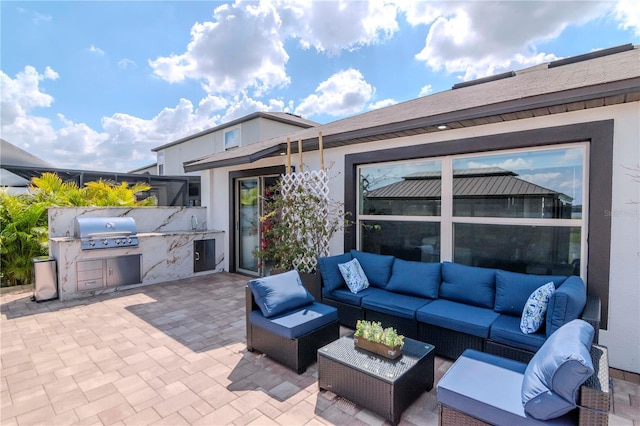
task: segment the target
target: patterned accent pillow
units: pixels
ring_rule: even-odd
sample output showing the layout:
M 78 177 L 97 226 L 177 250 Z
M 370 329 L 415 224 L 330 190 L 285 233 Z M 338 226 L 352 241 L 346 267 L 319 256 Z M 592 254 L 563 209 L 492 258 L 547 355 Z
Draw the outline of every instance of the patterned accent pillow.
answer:
M 350 261 L 345 263 L 339 264 L 338 267 L 347 285 L 352 293 L 356 293 L 369 287 L 369 282 L 358 260 L 354 258 Z
M 549 300 L 555 291 L 555 286 L 553 282 L 550 282 L 536 289 L 529 297 L 524 307 L 521 319 L 520 326 L 521 331 L 525 334 L 535 333 L 543 323 Z

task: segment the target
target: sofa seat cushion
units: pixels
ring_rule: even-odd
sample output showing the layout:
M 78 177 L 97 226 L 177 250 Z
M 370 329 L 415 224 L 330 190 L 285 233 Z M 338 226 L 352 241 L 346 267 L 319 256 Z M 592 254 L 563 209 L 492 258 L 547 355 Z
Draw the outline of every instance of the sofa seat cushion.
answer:
M 362 299 L 361 306 L 364 308 L 403 318 L 415 319 L 416 310 L 433 301 L 432 300 L 418 297 L 394 293 L 387 291 L 382 292 L 377 292 L 367 295 Z
M 333 307 L 315 302 L 304 307 L 275 317 L 269 318 L 264 317 L 259 310 L 253 310 L 250 314 L 249 319 L 252 324 L 282 337 L 292 339 L 296 338 L 318 329 L 338 319 L 337 309 Z
M 489 338 L 493 341 L 522 349 L 532 352 L 536 352 L 544 343 L 546 339 L 546 335 L 544 329 L 538 330 L 537 332 L 528 334 L 523 333 L 520 328 L 520 318 L 509 315 L 502 314 L 492 323 Z
M 426 298 L 437 299 L 441 280 L 441 264 L 412 261 L 408 261 L 400 259 L 395 259 L 392 270 L 392 274 L 386 289 L 393 292 Z
M 349 262 L 352 258 L 350 253 L 345 253 L 340 255 L 318 258 L 318 266 L 323 282 L 323 290 L 332 291 L 338 288 L 345 286 L 346 284 L 340 271 L 338 265 Z
M 587 298 L 586 287 L 582 279 L 577 276 L 570 276 L 559 286 L 551 297 L 547 307 L 546 320 L 546 333 L 548 337 L 565 324 L 575 319 L 579 318 L 585 306 Z
M 352 293 L 348 288 L 344 287 L 335 290 L 331 292 L 323 292 L 323 298 L 326 298 L 345 303 L 357 306 L 361 306 L 362 299 L 368 295 L 381 293 L 383 294 L 387 294 L 386 290 L 380 289 L 381 288 L 370 287 L 361 291 L 357 293 Z
M 453 409 L 491 424 L 510 425 L 575 425 L 575 420 L 569 415 L 552 420 L 548 422 L 543 422 L 529 416 L 525 412 L 520 396 L 523 379 L 523 375 L 527 365 L 516 361 L 468 349 L 453 364 L 438 383 L 437 388 L 437 398 L 438 402 Z
M 299 273 L 295 270 L 266 277 L 256 278 L 248 282 L 248 285 L 253 294 L 255 302 L 261 310 L 262 314 L 266 317 L 272 317 L 296 309 L 314 302 L 314 298 L 304 287 L 300 278 Z
M 439 297 L 445 299 L 480 307 L 493 309 L 495 298 L 495 278 L 496 272 L 494 269 L 475 267 L 449 262 L 442 262 L 442 282 L 439 291 Z
M 562 276 L 557 276 L 539 275 L 519 273 L 497 270 L 496 273 L 496 282 L 495 305 L 494 309 L 497 312 L 517 316 L 521 316 L 526 302 L 531 294 L 537 289 L 547 283 L 553 282 L 557 289 L 568 277 Z
M 358 260 L 368 279 L 371 285 L 380 288 L 385 288 L 392 274 L 392 268 L 395 258 L 389 255 L 383 255 L 375 253 L 370 253 L 352 249 L 350 252 L 352 257 L 358 259 Z
M 418 321 L 483 338 L 487 338 L 489 335 L 491 324 L 500 316 L 491 309 L 474 306 L 442 299 L 438 299 L 420 308 L 416 312 L 416 317 Z

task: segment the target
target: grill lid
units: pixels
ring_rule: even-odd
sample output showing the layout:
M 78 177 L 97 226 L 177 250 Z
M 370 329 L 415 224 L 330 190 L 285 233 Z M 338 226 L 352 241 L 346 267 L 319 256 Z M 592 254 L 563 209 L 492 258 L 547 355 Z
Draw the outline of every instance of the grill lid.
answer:
M 88 217 L 84 218 L 75 218 L 75 236 L 81 240 L 81 248 L 85 250 L 111 248 L 132 247 L 138 246 L 138 241 L 135 220 L 130 217 Z
M 85 217 L 85 218 L 75 218 L 75 236 L 79 238 L 94 238 L 118 236 L 136 235 L 136 227 L 135 220 L 130 217 Z

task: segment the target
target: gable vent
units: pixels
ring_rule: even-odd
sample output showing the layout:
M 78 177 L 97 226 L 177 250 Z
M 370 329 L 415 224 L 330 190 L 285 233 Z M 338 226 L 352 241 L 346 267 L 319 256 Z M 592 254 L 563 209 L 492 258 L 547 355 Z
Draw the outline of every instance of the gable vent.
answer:
M 513 71 L 503 73 L 494 75 L 482 78 L 464 82 L 458 83 L 452 86 L 453 90 L 466 87 L 477 85 L 485 83 L 499 80 L 512 77 L 517 74 Z
M 629 50 L 633 50 L 634 47 L 632 43 L 623 45 L 617 46 L 611 48 L 603 49 L 592 52 L 554 61 L 548 64 L 548 68 L 556 67 L 588 60 L 606 56 L 613 54 L 624 52 Z

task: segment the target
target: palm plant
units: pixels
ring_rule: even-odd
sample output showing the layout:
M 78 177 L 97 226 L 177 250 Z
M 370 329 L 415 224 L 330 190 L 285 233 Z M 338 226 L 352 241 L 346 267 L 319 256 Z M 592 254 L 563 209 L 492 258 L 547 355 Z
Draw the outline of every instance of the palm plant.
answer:
M 30 282 L 32 270 L 31 258 L 46 255 L 48 251 L 47 211 L 45 203 L 39 202 L 30 202 L 25 196 L 11 196 L 4 191 L 0 191 L 0 250 L 3 281 L 9 285 L 18 285 Z
M 130 186 L 125 182 L 118 184 L 103 180 L 87 183 L 83 189 L 73 182 L 64 182 L 57 174 L 45 173 L 40 176 L 32 179 L 32 184 L 29 188 L 30 194 L 22 195 L 9 195 L 6 191 L 0 190 L 0 268 L 3 285 L 14 285 L 30 283 L 32 271 L 32 258 L 48 254 L 48 226 L 47 207 L 54 206 L 149 206 L 157 204 L 155 197 L 148 197 L 138 200 L 138 195 L 143 194 L 151 189 L 150 184 L 138 183 Z

